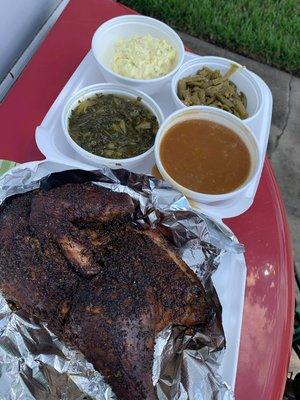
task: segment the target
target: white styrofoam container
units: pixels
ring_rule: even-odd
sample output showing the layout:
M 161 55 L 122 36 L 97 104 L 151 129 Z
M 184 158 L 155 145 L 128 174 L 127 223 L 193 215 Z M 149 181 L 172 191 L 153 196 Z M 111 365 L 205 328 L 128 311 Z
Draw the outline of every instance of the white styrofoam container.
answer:
M 75 152 L 65 139 L 62 129 L 61 120 L 61 114 L 64 106 L 71 95 L 84 87 L 105 81 L 97 63 L 90 51 L 82 61 L 49 110 L 41 124 L 36 130 L 36 140 L 38 147 L 47 159 L 44 163 L 63 163 L 62 169 L 79 168 L 90 170 L 96 169 L 97 165 L 89 164 Z M 234 388 L 238 358 L 239 347 L 243 310 L 245 285 L 246 281 L 246 266 L 244 256 L 240 255 L 227 254 L 223 259 L 219 268 L 213 278 L 223 309 L 223 322 L 227 343 L 227 347 L 220 368 L 220 373 L 229 385 Z M 254 117 L 245 122 L 252 130 L 257 140 L 260 153 L 260 159 L 259 172 L 256 181 L 237 196 L 226 201 L 222 201 L 206 205 L 193 202 L 192 206 L 199 210 L 220 220 L 224 218 L 237 216 L 246 211 L 251 205 L 254 199 L 263 166 L 269 135 L 272 111 L 272 96 L 268 87 L 260 77 L 251 72 L 250 73 L 260 88 L 262 97 L 261 99 L 262 105 Z M 163 89 L 152 96 L 161 108 L 166 118 L 177 109 L 171 96 L 171 80 Z M 134 172 L 150 174 L 155 161 L 154 157 L 147 159 L 144 165 L 134 170 Z M 186 51 L 185 61 L 204 58 Z
M 91 52 L 89 52 L 82 61 L 57 98 L 49 110 L 41 124 L 36 130 L 36 140 L 38 147 L 47 159 L 72 165 L 82 166 L 86 165 L 87 161 L 79 156 L 72 148 L 65 138 L 61 124 L 61 114 L 65 104 L 73 93 L 86 86 L 98 83 L 104 82 L 104 78 L 100 71 L 99 67 Z M 267 146 L 270 128 L 272 111 L 272 96 L 268 87 L 261 78 L 251 72 L 249 72 L 261 89 L 262 105 L 254 117 L 245 122 L 252 130 L 258 142 L 260 154 L 260 159 L 259 172 L 256 179 L 253 184 L 234 197 L 225 201 L 219 201 L 208 204 L 201 204 L 193 202 L 193 206 L 205 213 L 213 216 L 219 219 L 233 217 L 239 215 L 247 210 L 252 204 L 260 178 Z M 162 110 L 165 117 L 168 117 L 176 108 L 171 96 L 171 80 L 162 90 L 151 96 L 158 104 Z M 136 172 L 151 174 L 151 169 L 155 163 L 153 155 L 141 166 L 134 170 Z M 187 52 L 185 57 L 185 61 L 198 58 L 200 60 L 204 58 Z
M 169 182 L 172 186 L 180 191 L 189 199 L 195 202 L 208 204 L 216 202 L 220 202 L 231 198 L 236 197 L 248 187 L 257 179 L 258 170 L 260 163 L 260 154 L 258 144 L 256 138 L 249 127 L 242 122 L 239 118 L 225 111 L 218 108 L 198 105 L 181 108 L 170 115 L 159 128 L 155 138 L 154 152 L 157 167 L 164 179 Z M 241 138 L 249 151 L 250 157 L 250 170 L 247 178 L 241 186 L 230 192 L 219 194 L 211 194 L 196 192 L 183 186 L 172 178 L 168 173 L 164 166 L 160 156 L 160 149 L 163 138 L 172 127 L 184 121 L 197 119 L 204 120 L 213 121 L 228 128 Z
M 78 102 L 95 95 L 97 93 L 105 94 L 106 93 L 120 95 L 135 99 L 140 96 L 142 103 L 155 115 L 159 126 L 163 123 L 164 117 L 160 108 L 154 100 L 145 93 L 124 85 L 107 83 L 101 83 L 99 84 L 91 85 L 83 88 L 71 96 L 65 105 L 61 117 L 62 125 L 66 140 L 68 141 L 71 146 L 87 163 L 91 162 L 100 165 L 104 164 L 112 168 L 122 168 L 132 170 L 136 169 L 139 165 L 143 165 L 145 161 L 154 151 L 154 145 L 145 152 L 134 157 L 122 159 L 110 159 L 92 154 L 81 147 L 71 138 L 68 127 L 68 122 L 71 112 L 78 104 Z
M 257 116 L 261 109 L 263 104 L 262 101 L 264 94 L 264 89 L 262 85 L 260 85 L 256 78 L 256 75 L 252 74 L 247 68 L 235 63 L 228 59 L 220 57 L 210 56 L 206 56 L 199 58 L 200 57 L 193 58 L 183 64 L 172 78 L 171 87 L 172 95 L 176 108 L 186 108 L 187 106 L 183 104 L 177 95 L 177 86 L 180 79 L 196 74 L 198 70 L 207 67 L 213 70 L 219 70 L 222 75 L 224 75 L 234 63 L 238 68 L 230 78 L 230 80 L 237 86 L 238 90 L 244 93 L 247 99 L 247 110 L 249 115 L 248 118 L 243 120 L 243 122 L 249 122 Z
M 139 15 L 123 15 L 111 19 L 100 25 L 93 36 L 92 43 L 92 51 L 105 80 L 109 82 L 113 82 L 127 85 L 131 87 L 142 91 L 148 94 L 152 94 L 160 90 L 170 79 L 182 64 L 185 54 L 183 42 L 177 33 L 165 23 L 156 19 L 147 16 Z M 177 60 L 171 71 L 165 75 L 151 79 L 136 79 L 125 77 L 111 70 L 111 66 L 116 42 L 122 39 L 138 35 L 139 36 L 151 35 L 153 37 L 165 40 L 173 46 L 177 54 Z
M 213 281 L 223 308 L 222 319 L 227 345 L 219 369 L 219 373 L 230 387 L 234 389 L 238 359 L 239 347 L 241 330 L 243 311 L 246 276 L 246 266 L 243 254 L 226 253 L 222 258 L 219 266 L 213 277 Z M 47 160 L 36 161 L 20 164 L 7 172 L 11 173 L 12 170 L 24 169 L 27 166 L 35 169 L 35 180 L 39 180 L 50 173 L 54 172 L 58 172 L 79 167 L 88 170 L 94 170 L 95 166 L 81 164 L 75 165 L 71 159 L 71 164 L 55 162 Z

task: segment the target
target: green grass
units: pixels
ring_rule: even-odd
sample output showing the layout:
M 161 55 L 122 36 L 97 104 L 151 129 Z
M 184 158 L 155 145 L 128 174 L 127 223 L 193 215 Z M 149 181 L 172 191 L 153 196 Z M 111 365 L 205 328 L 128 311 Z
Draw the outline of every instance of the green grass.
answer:
M 299 75 L 300 71 L 300 14 L 298 0 L 186 0 L 121 0 L 122 3 L 131 7 L 143 14 L 155 17 L 164 21 L 174 28 L 184 31 L 194 36 L 210 41 L 234 51 L 295 74 Z

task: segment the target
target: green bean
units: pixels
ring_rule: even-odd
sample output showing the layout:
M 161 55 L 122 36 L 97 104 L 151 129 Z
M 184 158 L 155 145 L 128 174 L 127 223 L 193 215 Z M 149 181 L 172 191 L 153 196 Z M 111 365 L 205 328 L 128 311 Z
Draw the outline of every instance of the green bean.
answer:
M 229 79 L 239 68 L 237 64 L 232 64 L 223 76 L 219 70 L 212 70 L 207 67 L 205 67 L 197 71 L 196 75 L 185 77 L 179 80 L 177 90 L 178 96 L 186 106 L 197 105 L 209 105 L 223 109 L 243 119 L 248 118 L 247 107 L 247 100 L 245 94 L 242 92 L 239 93 L 236 85 L 231 81 Z

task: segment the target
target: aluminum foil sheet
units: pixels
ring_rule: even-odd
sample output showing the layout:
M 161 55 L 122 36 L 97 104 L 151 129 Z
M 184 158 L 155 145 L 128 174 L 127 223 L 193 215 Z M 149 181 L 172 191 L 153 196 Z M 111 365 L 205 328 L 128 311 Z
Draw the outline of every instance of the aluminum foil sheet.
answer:
M 126 192 L 136 200 L 140 206 L 136 222 L 159 230 L 177 246 L 183 259 L 195 272 L 203 284 L 213 306 L 219 307 L 217 295 L 212 283 L 211 276 L 216 269 L 224 252 L 229 251 L 238 253 L 243 251 L 243 246 L 237 243 L 231 232 L 222 225 L 191 209 L 185 197 L 166 183 L 149 176 L 132 173 L 125 170 L 112 170 L 104 166 L 97 171 L 67 170 L 64 166 L 47 162 L 25 164 L 11 170 L 0 178 L 0 204 L 5 205 L 5 199 L 10 196 L 26 192 L 40 187 L 48 189 L 70 182 L 84 182 L 89 181 L 96 185 L 104 186 L 119 192 Z M 22 313 L 13 309 L 0 294 L 0 400 L 42 400 L 46 399 L 75 400 L 80 399 L 115 400 L 117 399 L 101 374 L 94 369 L 77 350 L 68 347 L 49 331 L 46 322 L 26 319 Z M 153 380 L 159 400 L 232 400 L 234 395 L 217 371 L 225 346 L 225 337 L 218 321 L 214 321 L 210 326 L 201 331 L 180 326 L 167 327 L 156 338 L 153 367 Z

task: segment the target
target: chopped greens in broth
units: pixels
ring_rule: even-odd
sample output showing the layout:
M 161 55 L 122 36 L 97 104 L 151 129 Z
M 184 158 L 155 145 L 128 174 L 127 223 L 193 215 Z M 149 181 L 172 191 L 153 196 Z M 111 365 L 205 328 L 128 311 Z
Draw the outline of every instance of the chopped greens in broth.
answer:
M 183 78 L 178 82 L 178 96 L 186 106 L 203 105 L 220 108 L 233 114 L 242 119 L 248 118 L 247 107 L 247 100 L 245 94 L 242 92 L 238 92 L 236 85 L 228 79 L 239 67 L 233 63 L 223 77 L 219 70 L 212 70 L 207 67 L 205 67 L 198 71 L 196 75 Z
M 153 146 L 158 127 L 158 121 L 151 111 L 142 104 L 141 98 L 136 99 L 110 94 L 97 94 L 79 103 L 76 108 L 72 110 L 69 119 L 69 133 L 73 140 L 81 147 L 89 152 L 102 157 L 114 159 L 122 159 L 137 156 L 143 153 Z

